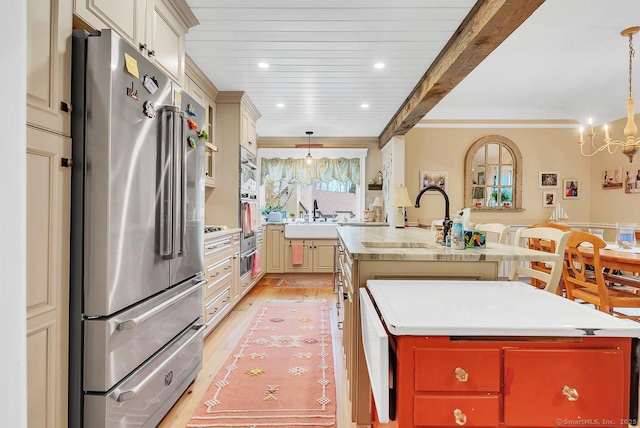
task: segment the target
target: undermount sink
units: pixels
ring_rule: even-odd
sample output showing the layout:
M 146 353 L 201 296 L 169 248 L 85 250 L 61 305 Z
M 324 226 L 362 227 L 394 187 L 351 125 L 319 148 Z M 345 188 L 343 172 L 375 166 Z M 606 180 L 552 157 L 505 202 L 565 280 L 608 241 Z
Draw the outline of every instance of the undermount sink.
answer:
M 374 248 L 442 248 L 442 245 L 432 243 L 412 241 L 364 241 L 360 243 L 365 247 Z
M 293 223 L 291 224 L 285 224 L 285 238 L 290 239 L 337 239 L 336 223 Z

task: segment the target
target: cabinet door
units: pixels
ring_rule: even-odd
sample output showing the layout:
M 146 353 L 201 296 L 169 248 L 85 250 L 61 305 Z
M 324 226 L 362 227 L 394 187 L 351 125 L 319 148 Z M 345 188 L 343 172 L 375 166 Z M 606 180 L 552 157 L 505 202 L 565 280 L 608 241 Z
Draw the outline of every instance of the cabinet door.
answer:
M 150 59 L 154 59 L 156 64 L 165 71 L 177 82 L 182 82 L 184 77 L 185 37 L 186 29 L 178 22 L 173 13 L 165 4 L 162 0 L 148 0 L 148 12 L 146 37 L 146 41 L 148 48 L 147 54 Z
M 253 135 L 255 136 L 255 122 L 244 108 L 241 111 L 241 137 L 240 141 L 241 145 L 248 149 L 248 150 L 254 154 L 256 154 L 256 149 L 257 145 L 255 141 L 255 137 L 251 137 Z
M 89 26 L 95 29 L 100 30 L 106 28 L 110 28 L 116 31 L 119 35 L 132 44 L 137 47 L 144 39 L 144 25 L 145 19 L 144 2 L 139 0 L 74 0 L 74 13 Z
M 334 266 L 334 245 L 337 241 L 329 240 L 317 240 L 313 242 L 313 272 L 320 273 L 329 273 L 333 272 Z
M 27 325 L 28 427 L 49 428 L 67 426 L 67 381 L 69 250 L 70 169 L 61 166 L 61 157 L 69 158 L 71 153 L 71 139 L 27 126 Z
M 70 103 L 70 90 L 71 80 L 70 75 L 72 15 L 70 2 L 65 0 L 28 0 L 27 23 L 27 123 L 58 132 L 64 135 L 70 135 L 70 113 L 62 111 L 61 102 Z
M 612 422 L 604 425 L 612 427 L 627 426 L 621 422 L 628 417 L 629 389 L 629 377 L 625 375 L 624 351 L 616 349 L 576 349 L 558 350 L 504 349 L 504 421 L 507 426 L 547 427 L 558 425 L 555 421 L 600 420 L 606 419 Z
M 266 241 L 267 248 L 266 249 L 267 273 L 280 273 L 284 272 L 284 226 L 267 226 Z
M 312 241 L 298 240 L 285 240 L 285 272 L 292 272 L 303 273 L 312 272 Z M 293 246 L 296 242 L 302 245 L 303 255 L 302 264 L 293 264 Z
M 216 164 L 215 166 L 216 158 L 217 148 L 213 145 L 209 143 L 205 143 L 205 169 L 204 167 L 205 175 L 205 187 L 216 187 Z

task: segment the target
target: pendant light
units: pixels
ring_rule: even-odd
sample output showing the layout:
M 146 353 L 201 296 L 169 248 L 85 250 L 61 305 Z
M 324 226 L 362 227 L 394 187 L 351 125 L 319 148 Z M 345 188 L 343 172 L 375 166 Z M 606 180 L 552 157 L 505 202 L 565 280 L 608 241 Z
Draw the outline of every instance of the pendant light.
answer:
M 313 133 L 313 131 L 306 131 L 306 133 L 308 136 L 308 153 L 306 157 L 306 162 L 309 166 L 312 162 L 312 158 L 313 159 L 310 153 L 310 140 L 311 136 Z

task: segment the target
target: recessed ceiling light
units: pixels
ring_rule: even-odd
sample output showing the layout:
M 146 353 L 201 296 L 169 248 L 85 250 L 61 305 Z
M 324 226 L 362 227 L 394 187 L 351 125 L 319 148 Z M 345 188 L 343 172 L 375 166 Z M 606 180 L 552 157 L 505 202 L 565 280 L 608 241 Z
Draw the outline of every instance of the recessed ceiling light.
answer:
M 279 108 L 283 108 L 286 106 L 282 103 L 278 103 L 277 106 Z
M 269 64 L 264 62 L 260 62 L 259 64 L 258 62 L 258 67 L 265 69 L 269 67 Z
M 374 64 L 374 68 L 379 69 L 381 69 L 385 67 L 385 64 L 381 62 Z
M 361 108 L 362 108 L 364 109 L 369 108 L 369 104 L 363 103 L 362 105 L 361 103 Z

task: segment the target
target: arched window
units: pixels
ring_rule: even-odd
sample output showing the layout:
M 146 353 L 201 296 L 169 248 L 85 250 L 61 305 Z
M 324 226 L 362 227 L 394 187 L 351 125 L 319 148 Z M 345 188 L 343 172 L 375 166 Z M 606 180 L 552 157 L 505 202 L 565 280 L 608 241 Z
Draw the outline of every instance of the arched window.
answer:
M 490 210 L 513 211 L 522 209 L 522 191 L 521 174 L 522 156 L 516 144 L 508 138 L 497 135 L 489 135 L 478 140 L 468 149 L 465 160 L 465 206 L 470 207 L 474 210 Z

